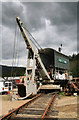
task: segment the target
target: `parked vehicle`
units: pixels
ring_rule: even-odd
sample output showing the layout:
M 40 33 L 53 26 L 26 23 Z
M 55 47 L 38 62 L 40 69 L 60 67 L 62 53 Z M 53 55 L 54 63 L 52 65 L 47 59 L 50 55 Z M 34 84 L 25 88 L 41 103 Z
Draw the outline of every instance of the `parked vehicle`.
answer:
M 8 94 L 11 89 L 12 91 L 12 82 L 3 80 L 0 80 L 0 94 L 5 93 L 7 93 Z

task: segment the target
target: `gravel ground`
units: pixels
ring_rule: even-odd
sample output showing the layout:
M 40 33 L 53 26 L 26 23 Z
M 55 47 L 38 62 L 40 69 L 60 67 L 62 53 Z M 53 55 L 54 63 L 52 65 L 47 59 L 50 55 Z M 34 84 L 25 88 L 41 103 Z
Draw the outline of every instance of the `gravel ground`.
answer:
M 10 100 L 8 95 L 4 95 L 0 96 L 0 105 L 2 106 L 0 112 L 0 116 L 2 116 L 8 114 L 9 112 L 10 111 L 14 109 L 27 102 L 29 99 L 25 100 L 18 100 L 12 101 Z
M 77 105 L 78 101 L 77 102 L 77 97 L 71 96 L 61 96 L 57 101 L 56 109 L 58 110 L 58 118 L 77 118 L 77 113 L 78 113 L 77 109 Z
M 58 111 L 58 118 L 77 118 L 77 97 L 71 96 L 60 96 L 60 98 L 57 98 L 56 108 Z M 2 105 L 2 107 L 0 107 L 0 111 L 0 116 L 2 116 L 6 114 L 11 110 L 18 107 L 28 101 L 30 99 L 25 100 L 21 100 L 17 101 L 19 100 L 14 101 L 10 101 L 9 99 L 9 95 L 4 95 L 0 96 L 0 106 Z

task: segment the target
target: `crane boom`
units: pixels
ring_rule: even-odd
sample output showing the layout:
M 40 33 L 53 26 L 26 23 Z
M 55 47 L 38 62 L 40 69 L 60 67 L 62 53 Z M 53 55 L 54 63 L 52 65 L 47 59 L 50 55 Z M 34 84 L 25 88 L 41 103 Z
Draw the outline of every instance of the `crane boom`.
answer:
M 24 39 L 27 46 L 27 50 L 28 48 L 29 50 L 28 60 L 30 57 L 29 56 L 31 53 L 32 58 L 35 59 L 35 63 L 33 64 L 37 64 L 35 65 L 39 68 L 39 71 L 43 80 L 51 80 L 51 79 L 43 63 L 42 62 L 40 57 L 32 42 L 28 35 L 28 34 L 22 22 L 18 16 L 16 19 L 16 20 L 20 29 Z M 30 67 L 28 65 L 27 63 L 27 67 Z M 34 80 L 34 75 L 33 78 Z M 39 66 L 40 67 L 38 67 L 38 66 Z M 27 74 L 27 71 L 26 72 Z M 33 71 L 33 73 L 34 73 L 34 72 Z

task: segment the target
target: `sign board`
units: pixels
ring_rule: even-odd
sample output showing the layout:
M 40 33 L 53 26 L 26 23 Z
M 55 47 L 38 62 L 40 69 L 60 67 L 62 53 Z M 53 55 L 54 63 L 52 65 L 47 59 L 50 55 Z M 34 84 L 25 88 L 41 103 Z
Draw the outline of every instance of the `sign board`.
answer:
M 54 59 L 55 67 L 63 69 L 67 69 L 65 70 L 69 69 L 69 58 L 66 56 L 55 51 L 54 54 Z
M 67 61 L 60 58 L 58 58 L 58 61 L 62 63 L 67 64 Z

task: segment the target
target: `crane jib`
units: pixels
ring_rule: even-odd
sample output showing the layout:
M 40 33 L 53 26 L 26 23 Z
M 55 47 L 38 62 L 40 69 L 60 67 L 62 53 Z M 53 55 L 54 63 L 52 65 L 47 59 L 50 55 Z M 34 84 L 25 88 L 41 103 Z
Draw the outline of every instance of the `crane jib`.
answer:
M 24 27 L 22 22 L 18 16 L 16 19 L 16 20 L 19 27 L 21 31 L 23 37 L 26 43 L 27 47 L 28 50 L 29 48 L 29 51 L 27 52 L 31 53 L 29 57 L 28 55 L 28 60 L 27 65 L 29 68 L 30 60 L 29 58 L 33 58 L 33 67 L 32 72 L 33 70 L 32 77 L 33 75 L 32 80 L 34 81 L 35 67 L 36 63 L 38 68 L 39 65 L 39 69 L 42 79 L 47 80 L 51 80 L 51 79 L 43 63 L 42 62 L 42 61 L 35 48 L 33 44 L 34 44 L 32 40 L 30 38 L 28 34 L 27 28 L 26 30 L 25 27 Z M 27 72 L 29 70 L 26 70 L 26 74 Z M 39 61 L 37 63 L 35 61 Z M 30 33 L 29 32 L 29 34 L 30 34 Z M 37 56 L 39 57 L 36 57 Z M 38 60 L 36 60 L 36 59 L 37 59 Z
M 17 17 L 16 20 L 21 31 L 22 32 L 23 32 L 23 28 L 22 30 L 21 24 L 24 24 L 22 23 L 20 24 L 19 20 L 20 21 Z
M 29 43 L 28 42 L 27 37 L 25 35 L 23 31 L 22 24 L 23 24 L 17 16 L 16 20 L 20 29 L 23 36 L 27 45 L 27 48 L 31 48 Z

